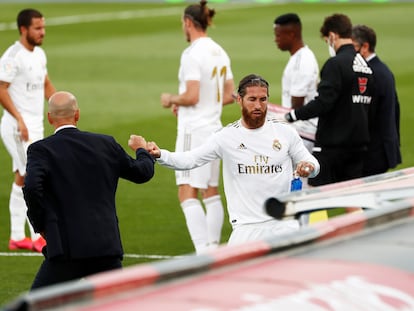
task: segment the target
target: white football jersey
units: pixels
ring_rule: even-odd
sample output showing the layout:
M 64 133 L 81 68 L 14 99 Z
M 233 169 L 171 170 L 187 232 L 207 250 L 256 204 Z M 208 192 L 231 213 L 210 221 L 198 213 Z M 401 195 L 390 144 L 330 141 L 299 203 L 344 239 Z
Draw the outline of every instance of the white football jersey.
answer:
M 319 79 L 319 69 L 317 61 L 313 52 L 306 46 L 304 46 L 291 56 L 284 70 L 282 80 L 282 106 L 288 108 L 292 108 L 291 101 L 291 97 L 305 97 L 305 104 L 315 97 L 317 94 L 317 86 Z
M 317 161 L 308 151 L 294 128 L 285 123 L 269 119 L 260 129 L 248 129 L 242 126 L 241 119 L 227 126 L 210 136 L 203 145 L 190 151 L 173 153 L 166 150 L 161 150 L 161 157 L 157 160 L 161 165 L 178 170 L 188 170 L 202 165 L 214 159 L 221 158 L 223 163 L 223 173 L 224 187 L 230 221 L 233 227 L 244 224 L 257 223 L 273 219 L 265 213 L 264 203 L 268 198 L 290 192 L 290 185 L 293 175 L 293 169 L 299 161 L 308 161 L 313 163 L 315 167 L 315 176 L 319 171 L 319 165 Z
M 192 42 L 190 46 L 184 50 L 181 56 L 179 72 L 179 94 L 186 92 L 186 82 L 190 80 L 200 81 L 200 88 L 199 101 L 196 105 L 187 107 L 183 106 L 179 106 L 177 127 L 179 131 L 185 129 L 189 131 L 200 128 L 212 127 L 213 129 L 217 129 L 221 127 L 221 116 L 222 110 L 224 81 L 234 78 L 230 65 L 230 59 L 222 47 L 208 37 L 202 37 Z
M 18 40 L 13 45 L 8 48 L 0 59 L 0 81 L 4 81 L 10 83 L 8 91 L 15 106 L 23 117 L 28 128 L 43 129 L 44 101 L 44 88 L 45 78 L 47 74 L 47 63 L 46 56 L 42 48 L 36 46 L 33 51 L 27 50 Z M 15 121 L 15 119 L 4 109 L 4 117 Z

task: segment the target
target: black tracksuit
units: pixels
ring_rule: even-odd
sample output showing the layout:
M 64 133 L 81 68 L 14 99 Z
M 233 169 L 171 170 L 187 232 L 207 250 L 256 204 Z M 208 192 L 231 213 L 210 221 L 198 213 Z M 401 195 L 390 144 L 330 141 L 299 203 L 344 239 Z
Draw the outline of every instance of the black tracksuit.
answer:
M 321 71 L 321 79 L 318 89 L 318 96 L 306 105 L 295 110 L 296 119 L 305 120 L 315 117 L 319 117 L 315 144 L 314 155 L 319 161 L 321 165 L 321 172 L 317 177 L 309 180 L 309 184 L 315 186 L 357 178 L 362 176 L 363 156 L 369 142 L 369 115 L 368 111 L 374 102 L 374 83 L 372 71 L 362 56 L 356 53 L 352 44 L 347 44 L 340 47 L 337 51 L 337 55 L 327 60 Z

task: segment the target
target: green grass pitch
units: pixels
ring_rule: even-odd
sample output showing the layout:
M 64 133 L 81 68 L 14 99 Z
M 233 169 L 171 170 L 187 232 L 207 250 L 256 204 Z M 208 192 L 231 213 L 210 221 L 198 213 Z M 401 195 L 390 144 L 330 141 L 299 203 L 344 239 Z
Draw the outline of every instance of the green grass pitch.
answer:
M 47 17 L 47 34 L 44 44 L 48 57 L 49 74 L 57 89 L 71 91 L 77 96 L 81 110 L 80 129 L 111 134 L 127 149 L 127 140 L 131 133 L 140 134 L 166 148 L 173 149 L 175 140 L 175 119 L 169 111 L 161 108 L 160 97 L 161 92 L 176 92 L 178 87 L 177 76 L 180 54 L 187 44 L 182 33 L 180 19 L 184 4 L 144 4 L 130 3 L 66 3 L 62 4 L 50 3 L 0 3 L 0 53 L 19 37 L 16 29 L 10 29 L 19 10 L 26 7 L 36 7 Z M 414 131 L 414 107 L 411 103 L 412 87 L 414 78 L 412 30 L 414 26 L 414 3 L 343 3 L 337 4 L 306 3 L 262 4 L 209 4 L 218 11 L 209 34 L 227 50 L 231 58 L 236 84 L 245 74 L 259 73 L 270 82 L 271 102 L 279 102 L 281 74 L 289 55 L 278 50 L 273 41 L 273 19 L 279 14 L 296 11 L 302 18 L 305 42 L 313 49 L 321 67 L 328 56 L 328 48 L 319 35 L 319 29 L 325 16 L 339 12 L 349 15 L 355 24 L 365 23 L 376 30 L 378 38 L 377 53 L 388 64 L 395 74 L 401 105 L 401 123 L 403 162 L 397 169 L 414 166 L 414 153 L 412 135 Z M 117 197 L 117 205 L 125 252 L 129 254 L 143 254 L 173 256 L 192 252 L 192 247 L 178 202 L 173 171 L 157 166 L 156 175 L 152 181 L 143 185 L 135 185 L 124 181 L 120 182 Z M 41 261 L 41 256 L 17 257 L 0 256 L 0 277 L 3 281 L 0 285 L 0 306 L 28 289 Z M 9 235 L 9 220 L 8 201 L 12 179 L 11 162 L 4 146 L 0 143 L 0 253 L 6 254 Z M 241 112 L 235 104 L 224 108 L 223 120 L 224 124 L 239 118 Z M 124 266 L 155 259 L 147 258 L 125 258 Z M 223 230 L 223 242 L 227 240 L 231 227 L 226 221 Z M 51 127 L 45 124 L 46 135 L 51 134 Z M 68 24 L 62 23 L 62 18 L 70 16 Z

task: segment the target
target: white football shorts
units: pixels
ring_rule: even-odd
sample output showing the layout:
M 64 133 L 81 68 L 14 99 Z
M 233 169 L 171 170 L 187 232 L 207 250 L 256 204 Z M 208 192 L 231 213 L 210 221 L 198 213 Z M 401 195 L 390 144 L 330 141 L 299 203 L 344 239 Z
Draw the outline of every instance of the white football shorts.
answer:
M 189 184 L 191 187 L 201 189 L 206 189 L 210 186 L 215 187 L 219 186 L 220 168 L 220 159 L 218 159 L 199 167 L 191 170 L 183 171 L 175 171 L 176 181 L 177 185 Z M 188 151 L 204 143 L 206 139 L 211 132 L 202 131 L 184 132 L 180 133 L 177 135 L 175 152 Z
M 17 170 L 22 177 L 26 174 L 27 152 L 28 146 L 33 142 L 39 140 L 43 138 L 43 130 L 29 130 L 29 141 L 22 141 L 19 133 L 17 129 L 17 124 L 14 120 L 12 121 L 7 118 L 2 118 L 0 127 L 1 137 L 6 148 L 12 159 L 12 168 L 15 173 Z
M 271 238 L 280 235 L 292 232 L 299 230 L 300 226 L 299 222 L 293 219 L 291 220 L 285 220 L 281 221 L 277 220 L 272 220 L 259 223 L 245 224 L 234 227 L 227 244 L 230 245 L 234 245 L 244 243 L 249 241 L 253 241 L 262 240 L 266 238 Z

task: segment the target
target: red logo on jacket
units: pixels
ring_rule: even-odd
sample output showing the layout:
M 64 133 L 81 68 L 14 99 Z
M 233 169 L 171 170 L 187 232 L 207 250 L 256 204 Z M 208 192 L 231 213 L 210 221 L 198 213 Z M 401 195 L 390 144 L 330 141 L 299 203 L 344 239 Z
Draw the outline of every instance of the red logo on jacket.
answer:
M 367 89 L 368 78 L 364 77 L 358 77 L 358 80 L 359 90 L 362 95 Z

